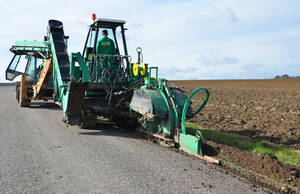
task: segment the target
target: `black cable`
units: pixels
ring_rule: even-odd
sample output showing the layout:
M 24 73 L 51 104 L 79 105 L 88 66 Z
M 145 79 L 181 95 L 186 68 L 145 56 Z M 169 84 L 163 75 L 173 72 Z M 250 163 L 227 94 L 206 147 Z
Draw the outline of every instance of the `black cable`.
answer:
M 141 58 L 141 63 L 143 63 L 143 56 L 142 52 L 140 52 Z

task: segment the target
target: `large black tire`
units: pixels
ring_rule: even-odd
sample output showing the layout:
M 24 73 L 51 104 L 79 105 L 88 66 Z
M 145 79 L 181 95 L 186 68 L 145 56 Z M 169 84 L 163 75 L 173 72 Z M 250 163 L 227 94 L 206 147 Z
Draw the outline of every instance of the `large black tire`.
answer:
M 18 86 L 16 86 L 16 92 L 15 90 L 16 95 L 16 99 L 18 103 L 20 100 L 20 87 Z
M 20 99 L 20 103 L 19 101 L 20 107 L 30 107 L 31 101 L 29 100 L 24 100 Z
M 21 89 L 22 88 L 18 87 L 18 93 L 17 97 L 18 95 L 18 100 L 20 107 L 29 107 L 31 103 L 31 100 L 25 100 L 22 98 L 22 94 Z
M 89 113 L 83 112 L 81 119 L 80 126 L 81 129 L 91 129 L 96 128 L 97 120 L 97 119 L 96 115 L 91 114 Z

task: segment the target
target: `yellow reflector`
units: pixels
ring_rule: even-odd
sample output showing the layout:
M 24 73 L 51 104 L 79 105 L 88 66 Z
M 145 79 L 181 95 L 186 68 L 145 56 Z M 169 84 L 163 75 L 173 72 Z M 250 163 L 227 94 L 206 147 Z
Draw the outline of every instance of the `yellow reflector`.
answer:
M 134 63 L 133 66 L 133 72 L 134 76 L 138 76 L 139 71 L 138 64 Z
M 146 65 L 143 63 L 141 63 L 140 67 L 142 68 L 140 72 L 142 76 L 144 76 L 146 72 Z

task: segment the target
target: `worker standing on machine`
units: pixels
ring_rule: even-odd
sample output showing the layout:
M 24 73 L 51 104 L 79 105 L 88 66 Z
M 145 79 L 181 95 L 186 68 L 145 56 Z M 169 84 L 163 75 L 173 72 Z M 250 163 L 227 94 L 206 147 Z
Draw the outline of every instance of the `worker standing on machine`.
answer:
M 102 32 L 102 36 L 103 38 L 98 41 L 96 49 L 97 54 L 101 55 L 100 56 L 100 63 L 102 67 L 100 71 L 104 70 L 105 68 L 110 67 L 111 71 L 111 75 L 117 74 L 116 73 L 118 69 L 117 64 L 114 64 L 114 56 L 112 55 L 116 55 L 116 51 L 114 41 L 108 37 L 108 32 L 107 30 L 103 30 Z
M 97 54 L 108 55 L 115 55 L 116 53 L 114 41 L 112 39 L 108 38 L 108 32 L 107 30 L 103 30 L 102 33 L 103 38 L 99 40 L 97 46 L 96 50 Z

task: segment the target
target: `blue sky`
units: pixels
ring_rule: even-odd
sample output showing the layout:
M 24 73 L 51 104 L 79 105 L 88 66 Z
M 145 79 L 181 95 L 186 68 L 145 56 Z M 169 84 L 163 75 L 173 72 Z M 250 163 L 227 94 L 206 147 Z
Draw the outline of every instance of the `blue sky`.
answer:
M 95 12 L 99 17 L 107 18 L 126 19 L 128 28 L 127 35 L 130 55 L 136 60 L 135 48 L 139 46 L 143 48 L 144 61 L 160 68 L 160 75 L 169 79 L 235 79 L 272 78 L 278 74 L 300 75 L 300 0 L 294 0 L 165 0 L 127 0 L 105 1 L 98 0 L 84 1 L 54 0 L 50 1 L 30 0 L 25 1 L 17 0 L 0 0 L 1 5 L 0 18 L 1 29 L 0 36 L 0 81 L 5 81 L 4 72 L 13 55 L 9 51 L 10 46 L 17 40 L 41 40 L 45 34 L 48 19 L 57 19 L 64 22 L 65 33 L 70 36 L 69 45 L 69 52 L 82 51 L 88 27 L 91 22 L 90 15 Z

